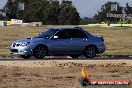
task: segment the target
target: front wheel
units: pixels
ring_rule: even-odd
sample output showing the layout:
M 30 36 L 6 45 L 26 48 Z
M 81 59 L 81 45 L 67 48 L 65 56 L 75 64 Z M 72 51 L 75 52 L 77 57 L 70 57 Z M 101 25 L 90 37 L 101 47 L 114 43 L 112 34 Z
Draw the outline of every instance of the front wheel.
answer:
M 89 46 L 85 48 L 87 49 L 84 50 L 84 56 L 87 58 L 94 58 L 96 55 L 96 48 L 93 46 Z
M 35 58 L 39 59 L 43 59 L 46 55 L 47 54 L 47 50 L 45 46 L 40 45 L 38 46 L 34 49 L 34 53 L 33 53 Z

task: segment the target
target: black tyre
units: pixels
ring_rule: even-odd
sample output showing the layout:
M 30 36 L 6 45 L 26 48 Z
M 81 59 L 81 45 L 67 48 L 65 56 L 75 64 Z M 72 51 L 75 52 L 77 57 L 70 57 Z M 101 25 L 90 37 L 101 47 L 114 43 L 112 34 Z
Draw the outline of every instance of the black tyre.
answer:
M 21 55 L 21 58 L 28 59 L 32 56 L 30 55 Z
M 38 59 L 42 59 L 46 56 L 47 52 L 47 48 L 45 46 L 41 45 L 40 45 L 35 48 L 33 53 L 34 57 Z
M 96 55 L 96 47 L 92 46 L 90 46 L 86 47 L 86 49 L 84 51 L 84 56 L 87 58 L 94 58 Z
M 81 55 L 71 55 L 69 56 L 73 58 L 77 58 Z

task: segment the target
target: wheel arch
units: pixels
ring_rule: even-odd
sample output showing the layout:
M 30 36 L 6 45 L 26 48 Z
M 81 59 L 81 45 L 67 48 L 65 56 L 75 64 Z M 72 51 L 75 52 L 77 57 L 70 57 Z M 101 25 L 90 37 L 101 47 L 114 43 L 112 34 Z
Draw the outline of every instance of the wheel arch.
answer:
M 34 49 L 39 46 L 44 46 L 46 48 L 47 52 L 48 55 L 49 50 L 47 46 L 44 44 L 39 44 L 35 46 L 33 50 L 34 53 Z

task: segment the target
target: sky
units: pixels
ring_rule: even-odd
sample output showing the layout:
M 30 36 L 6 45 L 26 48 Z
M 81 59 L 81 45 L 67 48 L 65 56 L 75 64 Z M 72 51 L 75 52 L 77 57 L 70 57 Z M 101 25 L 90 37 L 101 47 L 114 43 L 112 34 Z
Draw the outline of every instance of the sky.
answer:
M 120 3 L 121 6 L 125 6 L 127 2 L 128 3 L 129 3 L 130 6 L 132 6 L 132 0 L 71 0 L 77 9 L 80 14 L 81 17 L 93 17 L 95 13 L 96 15 L 97 11 L 99 11 L 102 5 L 109 1 L 117 2 Z M 0 8 L 2 8 L 5 4 L 7 1 L 8 0 L 0 0 Z

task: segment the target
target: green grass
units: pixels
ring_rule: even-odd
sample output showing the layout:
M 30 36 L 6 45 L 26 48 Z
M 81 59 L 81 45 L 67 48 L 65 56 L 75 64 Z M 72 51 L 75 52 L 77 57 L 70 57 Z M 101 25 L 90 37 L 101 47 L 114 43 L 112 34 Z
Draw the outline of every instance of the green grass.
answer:
M 120 28 L 122 29 L 112 28 L 96 27 L 80 26 L 82 27 L 91 33 L 95 35 L 100 35 L 104 37 L 105 42 L 107 49 L 105 53 L 103 54 L 108 55 L 132 55 L 132 28 Z M 45 25 L 42 27 L 28 27 L 14 26 L 0 27 L 0 55 L 8 55 L 9 57 L 10 53 L 9 48 L 12 42 L 16 40 L 17 39 L 28 37 L 32 37 L 45 30 L 48 28 L 55 27 L 59 27 L 56 25 L 57 26 L 49 25 L 50 26 Z

